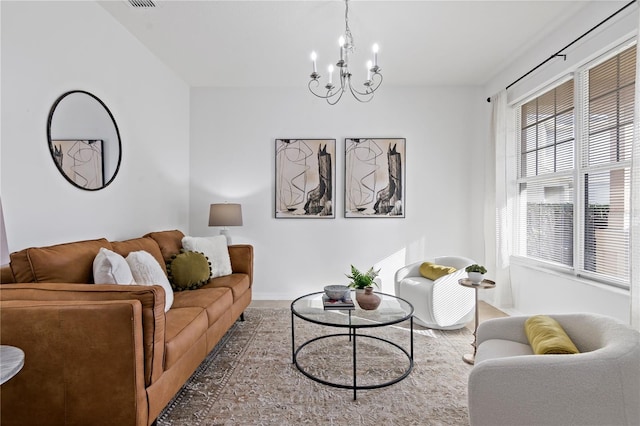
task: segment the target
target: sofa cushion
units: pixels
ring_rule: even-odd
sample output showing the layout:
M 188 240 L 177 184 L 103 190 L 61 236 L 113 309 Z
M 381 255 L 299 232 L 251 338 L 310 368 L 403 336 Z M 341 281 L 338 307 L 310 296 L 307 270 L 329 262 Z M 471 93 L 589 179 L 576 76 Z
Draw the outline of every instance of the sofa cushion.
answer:
M 203 308 L 197 307 L 188 307 L 178 308 L 176 307 L 167 312 L 166 317 L 165 370 L 167 370 L 173 365 L 194 345 L 205 335 L 208 327 L 207 315 Z
M 231 306 L 234 302 L 232 292 L 229 288 L 222 287 L 220 288 L 202 288 L 192 291 L 179 292 L 175 293 L 174 302 L 171 309 L 181 308 L 198 307 L 203 309 L 207 312 L 208 326 L 213 325 Z
M 166 274 L 165 261 L 158 245 L 152 238 L 146 237 L 142 237 L 128 240 L 112 242 L 113 250 L 124 257 L 127 257 L 132 251 L 144 251 L 152 255 L 160 266 L 162 271 Z
M 138 285 L 159 285 L 165 290 L 165 313 L 171 308 L 174 297 L 172 288 L 166 276 L 155 258 L 149 253 L 145 251 L 133 251 L 125 258 L 130 267 L 134 279 Z
M 237 274 L 233 274 L 221 277 L 213 278 L 206 284 L 201 289 L 212 288 L 227 288 L 231 289 L 233 296 L 233 301 L 234 303 L 241 298 L 244 293 L 250 288 L 250 283 L 249 276 L 245 274 Z
M 492 359 L 525 355 L 533 355 L 534 353 L 531 347 L 525 344 L 513 341 L 501 339 L 490 339 L 481 343 L 478 347 L 475 358 L 475 363 L 476 365 L 485 360 Z
M 456 271 L 456 268 L 451 267 L 442 265 L 435 264 L 431 262 L 423 262 L 419 269 L 421 275 L 426 278 L 434 281 L 443 276 L 447 275 Z
M 175 291 L 192 290 L 199 288 L 207 282 L 211 276 L 211 267 L 210 263 L 204 254 L 198 252 L 188 251 L 183 252 L 173 256 L 166 266 L 170 283 Z
M 170 230 L 168 231 L 151 232 L 143 236 L 149 237 L 156 241 L 160 249 L 165 262 L 169 261 L 173 255 L 180 253 L 180 249 L 182 249 L 182 241 L 184 234 L 178 230 Z
M 183 238 L 182 243 L 183 248 L 190 251 L 195 251 L 202 252 L 208 259 L 212 266 L 212 275 L 214 278 L 231 274 L 232 272 L 230 257 L 228 249 L 226 237 L 222 235 L 211 237 L 195 237 L 187 236 Z
M 525 330 L 527 337 L 534 352 L 539 355 L 548 354 L 575 354 L 579 352 L 575 345 L 559 323 L 554 319 L 545 315 L 537 315 L 529 318 L 525 321 Z
M 94 282 L 100 284 L 117 284 L 128 285 L 135 284 L 131 270 L 125 258 L 119 254 L 105 248 L 101 248 L 93 263 L 93 270 Z
M 113 249 L 109 240 L 103 239 L 80 241 L 44 247 L 28 248 L 11 254 L 11 268 L 16 281 L 22 283 L 40 282 L 61 283 L 93 283 L 93 261 L 101 248 Z

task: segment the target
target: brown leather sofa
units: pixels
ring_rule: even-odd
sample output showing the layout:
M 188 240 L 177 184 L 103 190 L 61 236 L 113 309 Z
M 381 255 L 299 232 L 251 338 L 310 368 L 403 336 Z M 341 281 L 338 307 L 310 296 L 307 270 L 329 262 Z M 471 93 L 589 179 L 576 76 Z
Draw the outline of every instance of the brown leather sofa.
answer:
M 140 238 L 117 242 L 100 239 L 27 249 L 11 254 L 11 266 L 2 268 L 0 291 L 0 343 L 21 348 L 25 353 L 25 365 L 19 373 L 0 387 L 0 425 L 150 425 L 227 331 L 242 314 L 251 301 L 253 272 L 253 246 L 232 244 L 229 248 L 233 274 L 215 278 L 197 290 L 175 292 L 171 309 L 165 315 L 164 308 L 165 293 L 161 286 L 121 285 L 86 285 L 93 283 L 93 260 L 102 246 L 125 256 L 131 251 L 146 250 L 162 265 L 181 249 L 182 232 L 175 230 L 150 233 Z

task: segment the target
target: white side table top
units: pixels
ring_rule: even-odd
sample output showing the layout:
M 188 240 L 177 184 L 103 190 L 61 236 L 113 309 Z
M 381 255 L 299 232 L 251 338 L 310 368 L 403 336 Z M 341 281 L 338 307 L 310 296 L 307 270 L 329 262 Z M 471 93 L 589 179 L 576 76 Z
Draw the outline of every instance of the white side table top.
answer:
M 0 345 L 0 385 L 6 382 L 18 373 L 24 365 L 24 360 L 25 356 L 23 351 L 20 349 L 12 346 L 4 345 Z

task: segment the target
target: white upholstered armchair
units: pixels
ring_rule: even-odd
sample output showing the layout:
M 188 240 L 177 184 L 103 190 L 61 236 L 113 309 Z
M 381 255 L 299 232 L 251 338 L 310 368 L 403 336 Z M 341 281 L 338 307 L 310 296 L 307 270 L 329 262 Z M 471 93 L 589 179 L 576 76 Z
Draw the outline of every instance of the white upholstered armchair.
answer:
M 527 318 L 521 316 L 492 319 L 481 323 L 477 332 L 478 348 L 474 366 L 469 375 L 468 394 L 470 424 L 474 426 L 565 425 L 611 425 L 640 425 L 640 333 L 612 318 L 594 314 L 549 315 L 560 324 L 581 353 L 570 355 L 534 355 L 527 339 L 524 325 Z
M 420 267 L 423 261 L 413 263 L 402 268 L 397 271 L 394 278 L 395 290 L 395 295 L 409 301 L 414 307 L 414 320 L 419 324 L 431 328 L 446 330 L 460 329 L 473 319 L 475 300 L 474 290 L 458 284 L 458 279 L 467 277 L 464 267 L 476 263 L 471 259 L 455 256 L 441 256 L 429 261 L 439 265 L 450 266 L 456 268 L 456 272 L 444 276 L 434 281 L 427 279 L 420 274 Z

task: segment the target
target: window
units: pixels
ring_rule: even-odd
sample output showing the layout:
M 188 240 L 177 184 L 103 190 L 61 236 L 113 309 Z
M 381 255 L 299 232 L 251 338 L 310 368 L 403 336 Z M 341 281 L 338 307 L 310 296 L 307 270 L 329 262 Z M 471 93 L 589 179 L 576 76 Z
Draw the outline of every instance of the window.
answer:
M 630 197 L 631 188 L 630 169 L 634 109 L 636 46 L 628 47 L 603 61 L 580 69 L 570 78 L 518 106 L 517 115 L 520 130 L 518 136 L 518 187 L 519 205 L 517 254 L 539 261 L 550 263 L 579 275 L 628 288 L 630 276 Z
M 574 166 L 574 80 L 571 79 L 521 106 L 520 156 L 519 173 L 521 177 L 519 192 L 525 227 L 522 232 L 526 239 L 525 256 L 569 266 L 573 266 L 573 221 L 574 203 L 572 170 Z

